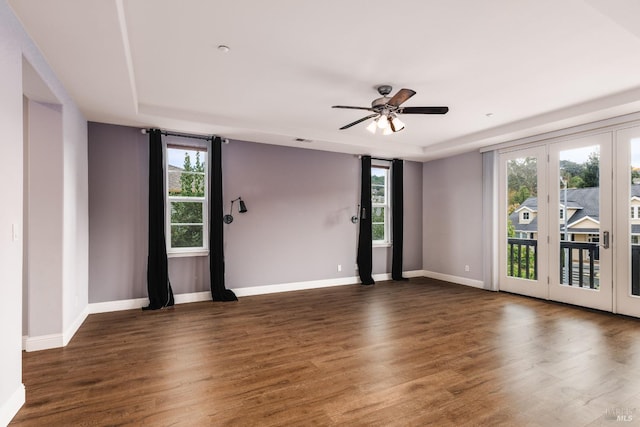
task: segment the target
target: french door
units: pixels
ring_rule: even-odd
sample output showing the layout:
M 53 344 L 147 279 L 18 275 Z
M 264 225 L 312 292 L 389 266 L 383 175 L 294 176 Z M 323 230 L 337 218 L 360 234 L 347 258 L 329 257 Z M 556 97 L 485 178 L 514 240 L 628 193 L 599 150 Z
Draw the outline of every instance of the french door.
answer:
M 614 203 L 624 203 L 614 196 L 613 164 L 615 148 L 613 132 L 605 132 L 549 142 L 536 147 L 500 153 L 500 257 L 500 290 L 614 312 L 613 283 L 614 269 L 613 256 L 619 245 L 612 237 L 620 232 L 614 228 Z M 631 265 L 631 245 L 627 244 Z M 623 210 L 630 212 L 627 200 Z M 639 153 L 640 159 L 640 133 L 638 133 Z M 640 236 L 640 214 L 637 228 Z M 616 264 L 615 270 L 625 268 Z M 631 228 L 627 217 L 626 227 Z M 629 167 L 627 162 L 626 171 L 629 175 Z M 640 190 L 638 204 L 640 210 Z
M 612 171 L 612 134 L 608 132 L 549 144 L 548 195 L 549 207 L 549 299 L 612 312 L 612 233 L 613 190 Z

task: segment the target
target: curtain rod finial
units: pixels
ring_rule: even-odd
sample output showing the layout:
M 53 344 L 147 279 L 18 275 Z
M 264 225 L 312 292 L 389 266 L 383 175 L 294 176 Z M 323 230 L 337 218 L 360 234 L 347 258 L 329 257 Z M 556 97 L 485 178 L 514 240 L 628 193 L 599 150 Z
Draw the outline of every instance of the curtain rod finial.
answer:
M 142 134 L 147 134 L 147 129 L 144 128 L 140 130 Z

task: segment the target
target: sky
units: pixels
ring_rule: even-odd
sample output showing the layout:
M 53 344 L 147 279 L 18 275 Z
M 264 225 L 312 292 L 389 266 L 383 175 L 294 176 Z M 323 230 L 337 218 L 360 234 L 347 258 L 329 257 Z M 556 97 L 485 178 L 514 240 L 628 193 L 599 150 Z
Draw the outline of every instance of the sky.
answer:
M 168 161 L 169 165 L 175 166 L 181 168 L 184 166 L 184 154 L 186 150 L 181 150 L 169 148 L 167 150 Z M 195 165 L 195 161 L 196 157 L 195 155 L 196 151 L 187 151 L 190 153 L 191 163 L 193 165 Z M 201 151 L 200 158 L 201 164 L 205 159 L 206 153 L 202 152 Z
M 598 151 L 598 146 L 591 146 L 589 147 L 585 147 L 574 149 L 561 151 L 560 156 L 560 160 L 569 160 L 578 163 L 583 163 L 587 161 L 590 153 Z M 640 138 L 634 138 L 630 140 L 631 148 L 631 166 L 635 168 L 640 168 Z
M 564 150 L 560 152 L 560 160 L 568 160 L 579 164 L 586 163 L 590 154 L 595 152 L 598 153 L 599 151 L 599 146 L 594 146 L 582 147 L 574 149 Z
M 635 168 L 640 168 L 640 138 L 635 138 L 631 139 L 631 165 Z

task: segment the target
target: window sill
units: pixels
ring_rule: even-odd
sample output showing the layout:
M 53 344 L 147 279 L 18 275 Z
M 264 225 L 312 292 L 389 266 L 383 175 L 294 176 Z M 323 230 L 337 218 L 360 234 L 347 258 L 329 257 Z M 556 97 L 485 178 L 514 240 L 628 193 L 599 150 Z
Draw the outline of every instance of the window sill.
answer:
M 210 255 L 208 250 L 197 250 L 195 251 L 188 251 L 172 252 L 168 252 L 167 255 L 168 258 L 172 258 L 193 257 L 202 257 Z
M 388 248 L 392 246 L 392 244 L 390 243 L 373 243 L 372 246 L 372 248 Z

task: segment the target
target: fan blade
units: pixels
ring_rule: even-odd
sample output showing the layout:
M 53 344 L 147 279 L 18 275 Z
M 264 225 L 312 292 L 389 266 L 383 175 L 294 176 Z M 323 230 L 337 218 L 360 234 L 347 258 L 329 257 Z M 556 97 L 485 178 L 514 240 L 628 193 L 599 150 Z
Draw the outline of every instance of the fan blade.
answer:
M 355 121 L 340 128 L 340 130 L 343 130 L 349 128 L 353 126 L 369 119 L 372 118 L 379 116 L 379 114 L 375 113 L 377 114 L 372 114 Z
M 446 114 L 450 108 L 442 106 L 443 107 L 406 107 L 398 109 L 397 113 L 404 114 Z
M 403 88 L 403 89 L 399 90 L 388 102 L 387 104 L 396 107 L 400 105 L 416 94 L 416 92 L 412 90 Z
M 335 105 L 337 106 L 332 106 L 332 108 L 350 109 L 354 109 L 372 111 L 376 111 L 369 107 L 363 107 L 349 106 Z

